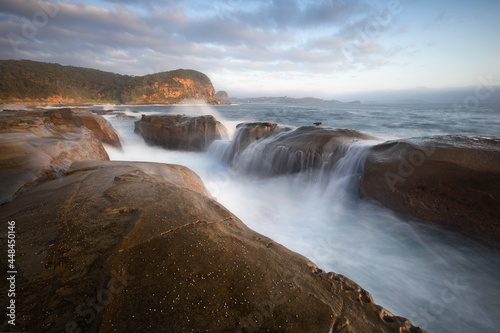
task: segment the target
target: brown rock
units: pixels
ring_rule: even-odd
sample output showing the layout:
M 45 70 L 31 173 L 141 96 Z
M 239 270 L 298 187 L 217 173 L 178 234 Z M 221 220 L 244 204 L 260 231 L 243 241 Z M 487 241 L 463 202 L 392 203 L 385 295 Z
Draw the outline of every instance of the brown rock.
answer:
M 44 115 L 48 116 L 50 120 L 53 124 L 61 127 L 65 126 L 70 128 L 74 126 L 79 127 L 83 126 L 90 130 L 98 140 L 102 142 L 117 148 L 122 148 L 120 139 L 117 133 L 110 123 L 106 119 L 99 115 L 93 114 L 92 110 L 84 109 L 80 108 L 76 109 L 64 108 L 56 109 L 44 112 Z M 29 114 L 34 115 L 34 112 Z
M 76 126 L 78 127 L 83 125 L 83 122 L 77 118 L 74 118 L 72 112 L 70 108 L 60 108 L 62 109 L 57 109 L 46 111 L 45 113 L 53 124 L 59 126 Z
M 119 137 L 117 133 L 109 122 L 104 118 L 100 116 L 92 114 L 91 112 L 78 112 L 75 118 L 83 120 L 83 125 L 93 132 L 97 139 L 104 143 L 112 146 L 118 148 L 122 148 L 121 142 Z
M 227 131 L 224 125 L 223 125 L 212 116 L 208 115 L 196 117 L 190 117 L 183 115 L 151 116 L 147 116 L 143 115 L 141 120 L 135 122 L 135 133 L 140 134 L 148 144 L 158 145 L 168 149 L 178 150 L 199 151 L 205 150 L 214 141 L 227 137 Z
M 276 134 L 278 131 L 278 124 L 274 123 L 264 122 L 253 122 L 251 123 L 241 123 L 236 126 L 237 130 L 234 140 L 237 151 L 242 151 L 252 143 L 266 137 L 271 134 Z M 286 128 L 283 130 L 291 130 L 291 128 Z
M 16 221 L 17 251 L 16 331 L 53 331 L 78 330 L 96 332 L 163 332 L 198 331 L 228 332 L 241 331 L 312 332 L 423 332 L 407 320 L 393 315 L 374 303 L 369 293 L 347 278 L 333 273 L 325 273 L 305 258 L 248 229 L 242 222 L 209 196 L 198 177 L 185 167 L 150 163 L 108 162 L 80 162 L 74 164 L 62 180 L 46 182 L 0 208 L 1 229 L 7 230 L 7 221 Z M 0 251 L 6 251 L 6 242 L 1 242 Z
M 460 232 L 495 246 L 500 246 L 500 138 L 479 138 L 459 136 L 440 136 L 436 137 L 390 141 L 373 147 L 366 161 L 365 170 L 361 185 L 361 193 L 382 203 L 392 209 L 426 221 L 431 221 Z
M 4 111 L 0 113 L 0 178 L 2 185 L 0 193 L 0 204 L 13 199 L 17 192 L 28 186 L 35 185 L 45 180 L 60 177 L 68 169 L 72 162 L 86 160 L 110 160 L 101 143 L 93 133 L 98 133 L 102 130 L 96 129 L 92 132 L 84 126 L 84 120 L 73 115 L 69 109 L 59 109 L 45 112 L 41 111 Z M 112 129 L 108 129 L 110 134 Z
M 250 123 L 238 125 L 236 134 L 231 147 L 233 162 L 239 159 L 238 155 L 253 154 L 248 158 L 251 164 L 243 166 L 249 171 L 263 172 L 270 175 L 294 173 L 312 169 L 332 167 L 341 158 L 346 154 L 350 143 L 361 140 L 379 140 L 354 130 L 325 128 L 327 127 L 307 126 L 294 129 L 270 123 Z M 255 141 L 260 141 L 251 147 L 248 146 Z

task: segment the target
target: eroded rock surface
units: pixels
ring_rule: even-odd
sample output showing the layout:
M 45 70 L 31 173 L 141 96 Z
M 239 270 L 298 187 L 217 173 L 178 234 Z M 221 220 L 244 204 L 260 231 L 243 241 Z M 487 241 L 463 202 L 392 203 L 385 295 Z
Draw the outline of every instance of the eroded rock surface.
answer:
M 100 141 L 104 143 L 112 146 L 116 148 L 122 148 L 121 142 L 119 137 L 117 133 L 109 122 L 104 118 L 100 116 L 95 115 L 90 111 L 77 111 L 74 117 L 83 121 L 83 125 L 91 131 L 96 137 Z
M 236 217 L 209 196 L 200 179 L 190 170 L 181 166 L 132 162 L 76 162 L 63 179 L 44 183 L 0 208 L 0 223 L 5 231 L 7 221 L 15 220 L 17 236 L 17 312 L 16 331 L 61 332 L 66 330 L 90 332 L 236 332 L 422 332 L 407 320 L 393 315 L 374 303 L 369 293 L 350 280 L 334 273 L 325 273 L 306 259 L 248 228 Z M 6 244 L 2 241 L 0 250 L 5 251 Z
M 2 184 L 0 195 L 0 203 L 11 200 L 17 192 L 27 185 L 33 185 L 48 179 L 56 178 L 62 175 L 74 161 L 91 160 L 110 160 L 101 142 L 111 144 L 117 147 L 121 146 L 118 136 L 112 127 L 104 118 L 84 113 L 77 117 L 70 109 L 57 109 L 46 111 L 0 111 L 0 180 Z
M 143 115 L 141 120 L 135 122 L 135 132 L 141 135 L 148 144 L 154 145 L 158 145 L 165 148 L 175 150 L 202 151 L 206 149 L 213 141 L 222 139 L 227 137 L 227 129 L 211 115 L 192 117 L 181 115 L 153 116 L 147 116 Z
M 366 196 L 377 200 L 390 208 L 426 221 L 431 221 L 458 231 L 495 246 L 500 246 L 500 139 L 462 136 L 440 136 L 391 141 L 372 147 L 368 157 L 361 185 L 361 192 Z

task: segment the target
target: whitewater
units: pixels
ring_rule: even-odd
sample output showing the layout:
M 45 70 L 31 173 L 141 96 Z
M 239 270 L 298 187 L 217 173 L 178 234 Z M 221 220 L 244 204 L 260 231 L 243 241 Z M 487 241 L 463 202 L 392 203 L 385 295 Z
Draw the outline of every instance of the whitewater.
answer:
M 401 105 L 365 104 L 293 105 L 163 106 L 95 106 L 91 109 L 119 109 L 129 117 L 105 116 L 120 134 L 123 145 L 122 151 L 107 147 L 111 160 L 160 162 L 184 165 L 199 174 L 211 194 L 252 229 L 267 236 L 310 259 L 325 271 L 332 271 L 349 277 L 372 294 L 375 302 L 397 315 L 406 317 L 429 332 L 499 332 L 500 312 L 500 252 L 488 248 L 456 233 L 394 213 L 375 202 L 359 199 L 357 185 L 362 174 L 366 150 L 376 142 L 362 141 L 345 147 L 345 154 L 332 166 L 325 160 L 325 167 L 315 171 L 308 170 L 294 175 L 272 175 L 266 164 L 270 157 L 257 142 L 229 163 L 228 151 L 237 135 L 236 125 L 243 122 L 264 121 L 293 126 L 308 126 L 321 121 L 325 127 L 353 129 L 386 140 L 400 138 L 449 134 L 500 136 L 500 107 L 480 105 L 473 108 L 446 104 Z M 134 134 L 134 121 L 139 120 L 141 114 L 155 115 L 176 114 L 196 115 L 212 114 L 228 128 L 230 137 L 226 140 L 214 142 L 207 152 L 200 153 L 172 151 L 146 145 L 139 135 Z

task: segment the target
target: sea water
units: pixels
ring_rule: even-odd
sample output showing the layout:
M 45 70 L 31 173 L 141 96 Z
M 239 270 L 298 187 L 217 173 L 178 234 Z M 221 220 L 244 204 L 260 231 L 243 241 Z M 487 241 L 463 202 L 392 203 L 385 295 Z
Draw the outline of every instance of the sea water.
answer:
M 240 167 L 230 167 L 221 156 L 231 141 L 217 142 L 205 153 L 169 151 L 158 147 L 147 146 L 139 135 L 134 134 L 134 120 L 138 120 L 141 114 L 184 114 L 191 115 L 212 114 L 227 126 L 231 136 L 235 133 L 237 123 L 249 121 L 264 121 L 295 126 L 311 125 L 315 122 L 322 122 L 323 126 L 354 129 L 384 139 L 451 134 L 461 134 L 483 136 L 500 136 L 500 107 L 482 105 L 472 108 L 459 105 L 436 104 L 406 105 L 357 104 L 246 105 L 221 106 L 96 106 L 95 109 L 120 109 L 137 118 L 121 120 L 111 116 L 105 116 L 118 131 L 123 142 L 123 151 L 107 147 L 111 160 L 164 162 L 185 165 L 198 173 L 213 196 L 250 227 L 308 258 L 325 271 L 332 271 L 349 277 L 371 293 L 375 302 L 397 315 L 406 317 L 429 332 L 500 332 L 500 252 L 486 248 L 465 237 L 437 226 L 401 216 L 374 202 L 359 199 L 356 189 L 362 170 L 366 148 L 373 143 L 362 142 L 352 147 L 334 168 L 317 172 L 272 177 Z M 248 155 L 246 164 L 258 155 Z

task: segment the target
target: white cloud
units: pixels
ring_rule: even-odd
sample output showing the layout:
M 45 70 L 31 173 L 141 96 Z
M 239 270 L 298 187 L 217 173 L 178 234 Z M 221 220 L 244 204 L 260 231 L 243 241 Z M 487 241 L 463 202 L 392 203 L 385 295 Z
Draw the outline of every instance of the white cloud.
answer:
M 67 0 L 57 6 L 56 15 L 50 15 L 43 9 L 52 6 L 47 0 L 0 0 L 0 59 L 28 59 L 55 62 L 137 75 L 179 68 L 191 68 L 203 71 L 229 89 L 242 72 L 249 78 L 266 77 L 266 86 L 294 88 L 301 85 L 300 77 L 312 77 L 312 82 L 320 82 L 317 87 L 337 85 L 340 80 L 346 80 L 346 73 L 383 69 L 394 70 L 395 64 L 407 64 L 415 59 L 416 48 L 403 39 L 413 31 L 396 15 L 388 18 L 380 16 L 385 7 L 377 8 L 362 0 L 286 0 L 263 0 L 248 2 L 240 0 L 193 1 L 151 0 L 138 2 L 130 0 L 94 0 L 87 5 L 78 0 Z M 433 24 L 440 24 L 460 16 L 440 10 L 430 17 Z M 47 18 L 46 24 L 39 24 L 33 21 L 36 15 L 40 18 L 45 11 Z M 419 55 L 428 43 L 419 42 Z M 367 79 L 363 85 L 373 84 L 373 79 Z M 245 80 L 248 89 L 252 89 L 252 82 Z M 261 82 L 254 82 L 255 87 L 262 87 Z M 13 43 L 8 36 L 17 36 Z M 30 24 L 38 26 L 30 30 Z

